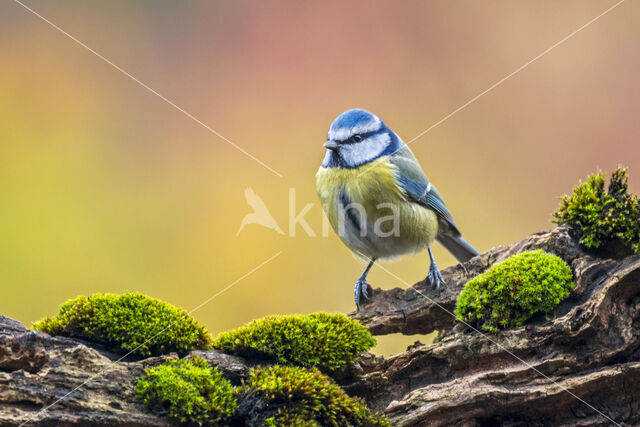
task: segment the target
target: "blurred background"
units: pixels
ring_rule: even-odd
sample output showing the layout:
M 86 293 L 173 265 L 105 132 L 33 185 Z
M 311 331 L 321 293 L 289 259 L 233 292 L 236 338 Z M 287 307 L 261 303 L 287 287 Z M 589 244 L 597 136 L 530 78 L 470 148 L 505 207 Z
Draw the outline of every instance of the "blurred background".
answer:
M 56 312 L 63 301 L 83 293 L 139 291 L 190 310 L 281 250 L 282 254 L 194 313 L 214 334 L 266 314 L 353 311 L 353 284 L 363 268 L 332 232 L 322 238 L 322 213 L 315 192 L 315 173 L 323 157 L 326 133 L 333 118 L 348 108 L 361 107 L 376 113 L 406 142 L 609 7 L 614 1 L 499 1 L 313 2 L 285 1 L 98 2 L 25 0 L 26 4 L 283 175 L 275 175 L 14 2 L 0 3 L 0 312 L 28 323 Z M 640 193 L 640 50 L 640 3 L 626 2 L 410 145 L 431 181 L 438 186 L 466 239 L 482 252 L 552 226 L 550 219 L 560 196 L 597 168 L 609 171 L 620 164 L 630 167 L 631 189 Z M 286 235 L 250 224 L 236 237 L 243 216 L 252 211 L 244 199 L 247 186 L 261 197 Z M 429 259 L 425 253 L 384 264 L 409 284 L 425 278 Z M 313 202 L 305 218 L 317 236 L 310 236 L 300 226 L 289 236 L 289 188 L 296 190 L 296 212 Z M 393 354 L 416 337 L 380 339 L 378 354 Z M 368 281 L 376 287 L 406 286 L 375 267 Z M 434 249 L 442 269 L 455 261 L 440 247 Z

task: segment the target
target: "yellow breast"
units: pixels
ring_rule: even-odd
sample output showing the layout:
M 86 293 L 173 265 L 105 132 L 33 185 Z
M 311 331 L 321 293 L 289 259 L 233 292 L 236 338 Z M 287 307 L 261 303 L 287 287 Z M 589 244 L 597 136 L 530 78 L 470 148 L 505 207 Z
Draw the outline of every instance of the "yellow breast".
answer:
M 320 167 L 316 175 L 316 183 L 318 195 L 323 205 L 332 203 L 344 191 L 352 202 L 364 204 L 365 208 L 369 205 L 375 205 L 381 203 L 404 199 L 404 195 L 401 189 L 397 186 L 395 176 L 395 166 L 389 162 L 387 156 L 383 156 L 370 163 L 355 169 L 331 168 Z
M 396 166 L 391 163 L 386 155 L 368 164 L 356 169 L 328 168 L 321 167 L 315 176 L 318 195 L 331 225 L 346 245 L 356 252 L 372 257 L 390 257 L 423 249 L 434 240 L 438 227 L 436 213 L 408 200 L 397 183 L 396 174 Z M 380 237 L 370 233 L 363 237 L 356 233 L 343 233 L 339 231 L 340 210 L 343 205 L 343 193 L 349 202 L 363 206 L 369 225 L 374 224 L 377 219 L 388 216 L 391 212 L 388 208 L 380 209 L 380 204 L 392 204 L 397 207 L 399 235 Z M 392 226 L 390 222 L 384 226 Z

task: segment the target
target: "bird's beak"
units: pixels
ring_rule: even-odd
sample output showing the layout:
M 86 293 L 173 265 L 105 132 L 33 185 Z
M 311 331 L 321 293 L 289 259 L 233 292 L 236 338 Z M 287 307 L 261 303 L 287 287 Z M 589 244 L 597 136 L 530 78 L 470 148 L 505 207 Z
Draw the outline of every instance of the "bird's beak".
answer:
M 338 150 L 339 146 L 336 142 L 332 140 L 328 140 L 324 145 L 327 149 L 334 150 L 334 151 Z

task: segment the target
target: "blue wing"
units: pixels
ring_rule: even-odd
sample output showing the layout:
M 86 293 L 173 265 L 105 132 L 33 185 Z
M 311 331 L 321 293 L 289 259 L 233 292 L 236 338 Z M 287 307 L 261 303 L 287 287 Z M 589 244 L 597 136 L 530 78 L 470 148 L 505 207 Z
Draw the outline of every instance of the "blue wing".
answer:
M 408 200 L 430 209 L 437 214 L 440 225 L 436 239 L 460 262 L 465 262 L 477 255 L 478 251 L 463 239 L 460 232 L 437 189 L 428 180 L 409 148 L 405 146 L 394 155 L 390 157 L 390 162 L 396 166 L 398 186 L 402 189 Z
M 456 224 L 451 214 L 448 210 L 441 196 L 435 187 L 430 183 L 412 154 L 407 148 L 408 153 L 398 153 L 402 155 L 392 157 L 390 160 L 397 168 L 398 176 L 397 175 L 398 183 L 409 200 L 435 211 L 441 221 L 447 225 L 450 230 L 459 235 L 460 233 Z

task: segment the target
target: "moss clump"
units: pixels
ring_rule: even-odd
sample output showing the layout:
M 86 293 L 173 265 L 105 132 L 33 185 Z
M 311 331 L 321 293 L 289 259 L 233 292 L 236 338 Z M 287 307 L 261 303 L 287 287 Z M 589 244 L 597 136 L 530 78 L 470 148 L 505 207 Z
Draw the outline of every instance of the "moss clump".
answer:
M 264 421 L 264 425 L 271 426 L 316 426 L 320 425 L 327 426 L 355 425 L 360 426 L 389 426 L 388 420 L 381 415 L 371 412 L 360 399 L 350 397 L 332 380 L 315 369 L 275 365 L 270 367 L 261 367 L 252 370 L 249 380 L 242 391 L 246 395 L 256 397 L 266 404 L 263 408 L 263 413 L 274 413 Z
M 365 327 L 341 314 L 316 313 L 307 315 L 269 316 L 254 321 L 238 329 L 221 333 L 214 340 L 213 347 L 226 352 L 243 355 L 266 354 L 281 363 L 299 365 L 309 367 L 316 367 L 328 373 L 340 370 L 354 363 L 359 353 L 372 347 L 377 343 Z
M 477 276 L 468 282 L 458 298 L 455 312 L 458 317 L 485 330 L 494 332 L 501 328 L 522 326 L 531 316 L 538 312 L 549 312 L 563 299 L 567 297 L 574 286 L 571 268 L 559 257 L 539 250 L 517 254 L 495 265 L 485 272 Z
M 142 400 L 148 408 L 161 412 L 168 412 L 169 417 L 175 418 L 183 422 L 192 422 L 200 424 L 220 422 L 226 420 L 234 414 L 238 406 L 233 387 L 216 368 L 210 367 L 206 361 L 198 356 L 192 358 L 169 361 L 163 365 L 146 370 L 146 376 L 139 380 L 136 389 L 136 396 Z
M 576 186 L 571 196 L 562 196 L 561 205 L 554 214 L 555 222 L 559 224 L 566 224 L 576 232 L 582 245 L 588 248 L 600 248 L 612 241 L 618 241 L 635 252 L 640 254 L 640 202 L 638 197 L 628 193 L 628 184 L 627 169 L 619 168 L 613 172 L 608 188 L 605 192 L 605 174 L 601 172 L 588 176 L 587 181 Z
M 106 294 L 95 294 L 89 297 L 81 296 L 66 302 L 62 305 L 58 314 L 53 318 L 45 318 L 35 323 L 32 328 L 52 334 L 79 338 L 115 347 L 120 351 L 127 352 L 140 356 L 158 355 L 174 351 L 183 353 L 191 349 L 207 349 L 211 343 L 211 337 L 204 327 L 197 322 L 182 309 L 138 293 L 127 293 L 122 295 Z

